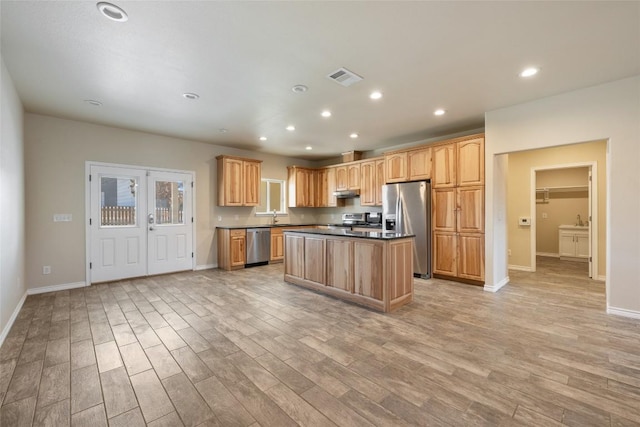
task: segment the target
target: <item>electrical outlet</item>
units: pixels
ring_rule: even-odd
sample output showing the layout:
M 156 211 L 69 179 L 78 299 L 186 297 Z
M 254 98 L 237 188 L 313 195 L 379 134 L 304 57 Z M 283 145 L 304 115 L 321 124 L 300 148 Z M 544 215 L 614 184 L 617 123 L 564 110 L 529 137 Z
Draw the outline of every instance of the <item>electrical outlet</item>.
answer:
M 508 255 L 511 256 L 512 255 L 511 250 L 512 249 L 508 249 Z
M 47 275 L 51 273 L 51 266 L 43 266 L 42 269 L 42 273 L 43 275 Z
M 222 216 L 218 216 L 217 219 L 219 222 L 222 221 Z
M 549 218 L 548 217 L 548 214 L 545 212 L 542 213 L 542 218 L 545 219 Z
M 234 220 L 239 220 L 239 215 L 237 214 L 235 215 L 234 216 Z
M 305 215 L 303 214 L 301 214 L 301 219 L 304 219 Z

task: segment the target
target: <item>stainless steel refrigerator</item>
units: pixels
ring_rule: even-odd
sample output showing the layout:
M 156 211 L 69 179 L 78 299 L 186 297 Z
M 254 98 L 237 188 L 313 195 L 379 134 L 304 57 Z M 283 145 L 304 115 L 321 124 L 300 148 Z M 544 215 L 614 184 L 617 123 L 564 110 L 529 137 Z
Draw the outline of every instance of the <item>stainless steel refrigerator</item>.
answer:
M 382 190 L 383 210 L 383 232 L 393 232 L 415 234 L 414 259 L 414 276 L 425 278 L 431 277 L 431 186 L 429 181 L 412 182 L 384 185 Z

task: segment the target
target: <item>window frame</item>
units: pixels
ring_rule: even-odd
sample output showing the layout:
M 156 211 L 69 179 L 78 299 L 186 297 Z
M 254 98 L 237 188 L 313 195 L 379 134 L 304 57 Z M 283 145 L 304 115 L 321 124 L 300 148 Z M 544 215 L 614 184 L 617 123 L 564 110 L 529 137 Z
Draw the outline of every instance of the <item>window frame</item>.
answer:
M 286 196 L 287 184 L 286 180 L 277 179 L 269 178 L 261 178 L 261 185 L 264 181 L 267 183 L 265 196 L 266 200 L 266 207 L 267 211 L 258 211 L 260 206 L 256 207 L 255 216 L 273 216 L 273 210 L 270 205 L 270 185 L 268 184 L 275 183 L 280 184 L 281 188 L 280 203 L 280 209 L 276 210 L 276 216 L 288 215 L 287 211 Z

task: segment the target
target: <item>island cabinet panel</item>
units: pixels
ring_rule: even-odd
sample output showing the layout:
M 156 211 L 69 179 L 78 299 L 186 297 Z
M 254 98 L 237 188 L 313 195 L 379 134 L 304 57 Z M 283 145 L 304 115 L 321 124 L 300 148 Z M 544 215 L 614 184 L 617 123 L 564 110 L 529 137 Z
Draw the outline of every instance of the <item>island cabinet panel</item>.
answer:
M 305 255 L 304 246 L 304 236 L 287 234 L 285 237 L 285 259 L 284 263 L 285 271 L 285 275 L 289 275 L 300 278 L 304 277 L 304 268 L 305 262 L 304 253 Z
M 304 258 L 305 267 L 304 272 L 304 279 L 321 284 L 326 284 L 325 245 L 325 239 L 310 237 L 305 237 L 304 242 L 305 253 Z
M 318 291 L 380 311 L 387 312 L 413 301 L 413 253 L 414 237 L 385 238 L 375 237 L 345 237 L 342 233 L 336 234 L 326 230 L 307 230 L 289 231 L 285 230 L 285 281 Z
M 385 154 L 385 166 L 386 164 L 385 178 L 387 183 L 402 182 L 407 181 L 407 152 L 399 152 L 397 153 Z
M 355 263 L 354 267 L 355 281 L 355 293 L 362 296 L 375 299 L 381 301 L 383 300 L 384 266 L 381 262 L 373 261 L 383 259 L 384 246 L 381 242 L 369 241 L 354 241 Z
M 338 289 L 351 293 L 353 293 L 354 282 L 353 265 L 353 242 L 346 240 L 327 239 L 326 244 L 327 263 L 326 272 L 326 285 Z

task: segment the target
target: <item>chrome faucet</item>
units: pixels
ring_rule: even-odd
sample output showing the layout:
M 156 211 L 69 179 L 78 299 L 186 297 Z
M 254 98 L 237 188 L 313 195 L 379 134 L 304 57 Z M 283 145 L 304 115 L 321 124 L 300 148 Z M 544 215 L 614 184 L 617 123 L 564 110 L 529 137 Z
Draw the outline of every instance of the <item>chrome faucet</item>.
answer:
M 579 226 L 584 226 L 584 224 L 582 220 L 581 219 L 580 215 L 578 213 L 577 217 L 577 221 L 576 225 Z
M 278 222 L 277 217 L 277 212 L 275 208 L 273 211 L 273 223 L 274 225 Z

